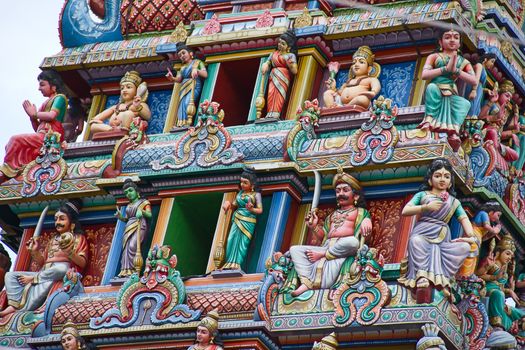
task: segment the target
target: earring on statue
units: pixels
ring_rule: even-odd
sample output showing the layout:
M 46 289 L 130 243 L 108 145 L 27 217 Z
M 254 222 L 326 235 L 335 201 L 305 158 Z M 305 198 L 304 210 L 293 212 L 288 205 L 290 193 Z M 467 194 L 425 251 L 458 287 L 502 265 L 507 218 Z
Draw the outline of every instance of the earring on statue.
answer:
M 354 199 L 354 205 L 357 205 L 358 201 L 357 199 Z
M 74 232 L 75 226 L 75 224 L 73 223 L 69 226 L 71 227 L 71 231 Z

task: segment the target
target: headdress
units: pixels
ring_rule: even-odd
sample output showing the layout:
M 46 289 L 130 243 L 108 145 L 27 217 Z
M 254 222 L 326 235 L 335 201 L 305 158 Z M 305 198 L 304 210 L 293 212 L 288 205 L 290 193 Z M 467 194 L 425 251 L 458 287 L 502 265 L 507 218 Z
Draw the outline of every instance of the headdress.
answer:
M 515 243 L 513 239 L 509 234 L 506 234 L 502 236 L 501 240 L 499 240 L 496 246 L 496 251 L 501 251 L 510 250 L 515 253 L 516 248 Z
M 61 332 L 61 337 L 65 336 L 63 335 L 69 334 L 73 335 L 75 338 L 79 338 L 80 336 L 79 332 L 75 326 L 71 321 L 68 321 L 64 326 L 64 327 Z
M 336 350 L 339 344 L 338 343 L 335 332 L 333 332 L 327 336 L 323 337 L 321 341 L 319 342 L 315 342 L 312 348 L 312 350 Z
M 509 92 L 514 95 L 515 89 L 513 82 L 509 80 L 505 80 L 500 84 L 499 89 L 499 91 L 502 92 Z
M 210 311 L 200 322 L 198 325 L 199 326 L 205 327 L 211 333 L 209 334 L 214 334 L 218 329 L 218 322 L 220 317 L 218 312 L 217 309 Z
M 367 62 L 371 67 L 374 62 L 375 56 L 369 46 L 360 46 L 355 53 L 354 52 L 353 58 L 360 57 L 362 57 L 366 59 Z
M 69 207 L 72 210 L 78 215 L 79 213 L 79 208 L 75 205 L 76 204 L 70 201 L 66 201 L 68 202 L 65 202 L 65 206 Z
M 350 185 L 351 188 L 355 190 L 359 190 L 361 189 L 361 185 L 359 183 L 357 179 L 356 179 L 352 176 L 346 173 L 340 168 L 339 168 L 337 173 L 334 177 L 333 181 L 333 185 L 334 189 L 338 184 L 340 184 L 344 183 Z
M 133 83 L 137 88 L 141 83 L 142 81 L 142 79 L 139 72 L 135 71 L 129 71 L 125 73 L 120 82 L 120 84 L 121 84 L 129 82 Z
M 441 349 L 446 349 L 444 340 L 438 336 L 439 328 L 434 324 L 429 323 L 422 326 L 423 332 L 425 336 L 418 341 L 416 346 L 416 350 L 423 350 L 428 349 L 434 347 L 438 347 Z

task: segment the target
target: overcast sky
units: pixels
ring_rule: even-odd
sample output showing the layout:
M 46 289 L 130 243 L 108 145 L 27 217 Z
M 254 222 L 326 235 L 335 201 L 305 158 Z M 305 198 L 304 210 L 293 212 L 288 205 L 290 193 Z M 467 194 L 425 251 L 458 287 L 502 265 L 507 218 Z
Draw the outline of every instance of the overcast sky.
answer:
M 44 57 L 58 53 L 61 49 L 58 31 L 58 24 L 60 12 L 65 0 L 25 0 L 10 2 L 0 23 L 0 30 L 3 47 L 0 56 L 0 75 L 2 83 L 0 87 L 0 100 L 3 106 L 3 110 L 0 117 L 2 124 L 0 128 L 0 159 L 3 163 L 5 152 L 5 146 L 10 136 L 16 134 L 33 132 L 29 119 L 22 107 L 22 102 L 27 99 L 39 107 L 44 102 L 44 98 L 38 90 L 38 83 L 36 78 L 40 72 L 39 66 Z

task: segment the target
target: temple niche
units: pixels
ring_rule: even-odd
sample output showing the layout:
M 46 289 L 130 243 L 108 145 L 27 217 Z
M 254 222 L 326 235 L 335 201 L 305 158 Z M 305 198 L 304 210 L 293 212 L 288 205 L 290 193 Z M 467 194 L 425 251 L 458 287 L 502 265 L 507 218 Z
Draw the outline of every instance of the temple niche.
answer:
M 62 12 L 57 14 L 62 50 L 43 59 L 34 87 L 44 95 L 40 101 L 24 101 L 19 111 L 35 131 L 5 139 L 6 155 L 0 170 L 0 221 L 3 242 L 18 253 L 9 272 L 9 262 L 0 254 L 0 347 L 44 349 L 110 348 L 245 349 L 368 349 L 453 349 L 518 348 L 524 346 L 525 269 L 521 265 L 525 244 L 524 116 L 523 112 L 524 68 L 520 46 L 524 9 L 516 3 L 378 2 L 348 6 L 340 2 L 310 1 L 207 2 L 190 0 L 136 1 L 65 0 Z

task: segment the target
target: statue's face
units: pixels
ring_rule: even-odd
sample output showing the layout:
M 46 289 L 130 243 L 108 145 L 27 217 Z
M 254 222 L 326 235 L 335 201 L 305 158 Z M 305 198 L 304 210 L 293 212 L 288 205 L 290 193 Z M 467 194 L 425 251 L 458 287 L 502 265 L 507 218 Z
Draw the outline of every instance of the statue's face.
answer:
M 205 345 L 209 344 L 211 339 L 211 335 L 209 331 L 206 327 L 200 326 L 198 326 L 197 329 L 197 334 L 196 339 L 198 344 Z
M 132 101 L 134 97 L 135 97 L 137 92 L 137 88 L 133 83 L 129 82 L 125 82 L 120 85 L 120 87 L 121 97 L 124 102 L 128 102 Z
M 490 69 L 494 67 L 496 59 L 494 58 L 493 58 L 486 60 L 484 63 L 484 64 L 486 68 L 486 69 Z
M 511 249 L 507 249 L 500 253 L 500 257 L 499 259 L 501 263 L 506 264 L 510 263 L 514 256 L 514 254 Z
M 139 196 L 137 192 L 134 187 L 127 187 L 124 191 L 125 196 L 132 202 L 136 200 Z
M 454 30 L 451 30 L 444 33 L 440 41 L 439 42 L 443 50 L 448 51 L 455 51 L 459 49 L 460 45 L 460 33 Z
M 499 222 L 502 213 L 499 211 L 491 211 L 488 213 L 489 219 L 492 222 Z
M 338 184 L 335 189 L 336 195 L 336 200 L 338 205 L 341 206 L 346 206 L 353 205 L 354 201 L 357 197 L 358 196 L 354 195 L 353 191 L 350 185 L 344 183 L 342 184 Z
M 451 179 L 452 175 L 449 171 L 444 168 L 442 168 L 437 170 L 432 174 L 432 178 L 429 181 L 429 185 L 434 189 L 440 190 L 441 191 L 446 190 L 444 191 L 448 190 L 451 184 Z
M 354 57 L 353 60 L 352 68 L 351 69 L 355 76 L 361 76 L 368 75 L 369 71 L 369 65 L 367 61 L 364 57 Z
M 65 350 L 78 350 L 78 342 L 76 338 L 72 335 L 70 334 L 66 334 L 62 336 L 61 341 L 62 348 Z
M 251 181 L 249 179 L 240 177 L 242 178 L 240 180 L 240 185 L 242 191 L 247 192 L 251 191 L 252 185 Z
M 183 63 L 187 63 L 191 61 L 193 58 L 193 53 L 185 49 L 181 49 L 177 54 L 179 58 Z
M 278 41 L 278 45 L 277 46 L 279 51 L 284 52 L 285 52 L 289 51 L 289 47 L 288 43 L 284 40 L 283 39 L 279 39 Z
M 39 90 L 42 94 L 45 97 L 49 97 L 53 94 L 56 93 L 56 87 L 51 85 L 48 81 L 44 80 L 39 80 Z
M 70 219 L 66 213 L 59 211 L 57 211 L 55 215 L 55 227 L 57 232 L 61 234 L 70 231 L 71 223 Z
M 505 92 L 500 94 L 500 104 L 503 105 L 504 105 L 510 101 L 512 97 L 512 93 L 508 92 Z

